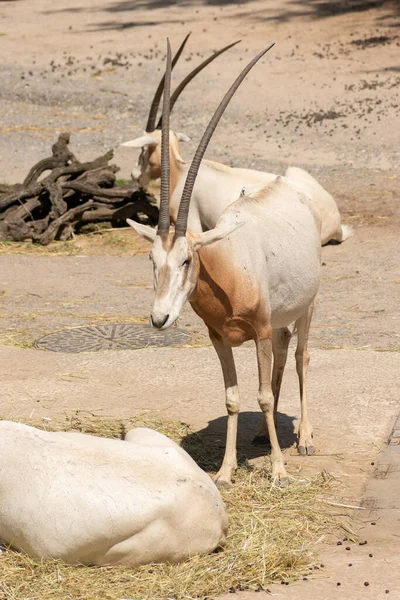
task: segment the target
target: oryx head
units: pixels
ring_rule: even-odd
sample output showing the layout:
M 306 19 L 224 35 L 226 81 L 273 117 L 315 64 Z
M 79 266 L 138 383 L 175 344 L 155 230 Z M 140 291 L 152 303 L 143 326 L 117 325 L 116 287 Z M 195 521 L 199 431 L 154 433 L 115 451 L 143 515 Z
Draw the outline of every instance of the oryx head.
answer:
M 131 173 L 133 178 L 138 180 L 139 185 L 143 188 L 146 188 L 151 180 L 158 179 L 161 175 L 161 138 L 162 114 L 157 123 L 157 115 L 161 97 L 163 93 L 165 81 L 165 76 L 163 76 L 155 93 L 150 109 L 144 135 L 133 140 L 121 144 L 122 146 L 140 148 L 141 150 L 138 160 L 138 166 L 133 168 Z M 210 63 L 221 54 L 241 41 L 239 40 L 217 51 L 200 64 L 187 75 L 176 88 L 170 98 L 169 110 L 171 111 L 180 95 L 193 78 Z M 186 142 L 191 141 L 189 137 L 183 133 L 175 133 L 170 131 L 170 143 L 175 146 L 175 155 L 180 156 L 179 142 Z M 188 34 L 177 51 L 172 60 L 171 69 L 173 69 L 182 53 L 190 34 Z
M 138 233 L 153 243 L 150 257 L 153 261 L 155 297 L 150 320 L 154 327 L 165 329 L 174 323 L 186 301 L 190 296 L 196 285 L 199 273 L 199 262 L 198 251 L 203 247 L 221 239 L 242 225 L 220 221 L 214 229 L 201 233 L 186 232 L 190 200 L 192 192 L 201 161 L 214 131 L 227 106 L 238 87 L 255 64 L 274 44 L 261 52 L 247 65 L 231 86 L 210 121 L 203 135 L 188 172 L 180 203 L 178 214 L 174 230 L 170 225 L 169 203 L 170 191 L 169 118 L 169 96 L 171 73 L 171 53 L 169 41 L 167 41 L 167 62 L 163 103 L 163 114 L 161 144 L 161 186 L 159 219 L 157 230 L 130 220 L 127 221 Z
M 146 189 L 150 181 L 161 178 L 161 129 L 155 129 L 153 132 L 146 133 L 142 136 L 131 141 L 123 143 L 122 146 L 128 146 L 142 149 L 139 155 L 137 167 L 133 167 L 131 172 L 132 178 L 137 180 L 141 188 Z M 180 157 L 179 141 L 190 142 L 190 138 L 183 133 L 176 133 L 170 130 L 169 137 L 170 147 L 175 156 Z

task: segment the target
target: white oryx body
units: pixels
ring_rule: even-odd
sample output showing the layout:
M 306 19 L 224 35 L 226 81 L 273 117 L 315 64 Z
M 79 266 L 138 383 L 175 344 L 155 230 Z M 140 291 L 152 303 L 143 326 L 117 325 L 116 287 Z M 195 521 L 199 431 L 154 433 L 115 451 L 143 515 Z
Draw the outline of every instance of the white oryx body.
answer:
M 289 326 L 304 315 L 313 302 L 319 287 L 320 271 L 319 217 L 309 198 L 297 192 L 284 178 L 279 177 L 250 197 L 243 196 L 227 208 L 216 224 L 215 231 L 228 230 L 233 231 L 222 239 L 199 250 L 199 280 L 189 299 L 195 310 L 218 336 L 232 346 L 239 345 L 248 340 L 260 338 L 261 329 L 278 329 Z M 211 292 L 220 305 L 219 310 L 210 310 L 203 300 L 209 301 Z
M 65 433 L 46 432 L 18 423 L 2 421 L 0 427 L 0 540 L 5 543 L 36 558 L 57 558 L 71 564 L 110 565 L 135 565 L 161 561 L 176 562 L 193 555 L 211 551 L 224 540 L 227 529 L 227 518 L 222 500 L 210 477 L 199 468 L 186 452 L 166 437 L 152 430 L 141 428 L 130 431 L 124 441 L 71 432 Z
M 339 242 L 345 241 L 352 234 L 352 229 L 350 226 L 341 224 L 341 217 L 336 203 L 334 199 L 309 173 L 298 167 L 289 167 L 286 172 L 285 175 L 294 187 L 299 191 L 306 195 L 312 200 L 318 211 L 321 221 L 321 244 L 323 245 L 332 240 Z
M 219 217 L 227 207 L 238 198 L 243 189 L 246 193 L 267 184 L 277 178 L 276 174 L 249 169 L 230 167 L 214 161 L 203 160 L 198 173 L 191 200 L 187 227 L 194 232 L 206 231 L 214 227 Z M 344 241 L 350 234 L 350 227 L 341 225 L 341 217 L 335 200 L 308 172 L 296 167 L 289 167 L 284 175 L 294 188 L 308 196 L 316 206 L 321 218 L 321 244 L 323 245 L 332 240 L 339 242 Z M 161 130 L 156 130 L 122 145 L 143 148 L 138 163 L 138 168 L 133 168 L 132 177 L 138 180 L 141 187 L 147 187 L 150 181 L 160 178 L 161 172 Z M 170 131 L 171 190 L 170 213 L 172 222 L 176 221 L 181 196 L 191 162 L 183 161 L 180 151 L 179 141 L 185 141 L 189 138 L 183 134 Z

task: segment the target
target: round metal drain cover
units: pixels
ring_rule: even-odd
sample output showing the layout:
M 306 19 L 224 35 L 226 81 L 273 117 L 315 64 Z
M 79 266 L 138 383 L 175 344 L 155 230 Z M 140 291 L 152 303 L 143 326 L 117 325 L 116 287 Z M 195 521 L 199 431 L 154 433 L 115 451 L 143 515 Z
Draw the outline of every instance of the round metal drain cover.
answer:
M 108 324 L 95 326 L 86 326 L 63 330 L 52 333 L 36 341 L 34 345 L 37 349 L 68 353 L 91 352 L 106 350 L 138 349 L 150 346 L 175 346 L 185 344 L 190 340 L 191 336 L 183 330 L 175 328 L 164 331 L 158 331 L 149 325 L 125 324 Z

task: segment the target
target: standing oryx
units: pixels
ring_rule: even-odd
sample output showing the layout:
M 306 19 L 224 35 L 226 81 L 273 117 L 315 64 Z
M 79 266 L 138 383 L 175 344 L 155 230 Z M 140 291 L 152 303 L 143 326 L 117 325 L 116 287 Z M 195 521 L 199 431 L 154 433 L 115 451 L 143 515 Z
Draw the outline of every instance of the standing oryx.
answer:
M 272 475 L 278 478 L 287 477 L 276 433 L 277 407 L 281 381 L 291 335 L 288 326 L 295 322 L 297 334 L 296 366 L 300 384 L 301 418 L 299 429 L 299 452 L 306 455 L 314 452 L 312 431 L 307 412 L 306 376 L 309 359 L 307 341 L 313 306 L 320 279 L 320 219 L 310 199 L 298 192 L 283 178 L 279 177 L 252 196 L 242 196 L 225 210 L 213 229 L 199 233 L 188 230 L 189 206 L 197 174 L 205 151 L 218 122 L 234 93 L 249 71 L 269 48 L 254 58 L 233 83 L 211 120 L 197 149 L 186 179 L 174 228 L 170 228 L 169 105 L 171 54 L 168 42 L 167 64 L 163 105 L 161 197 L 158 230 L 128 220 L 137 232 L 153 243 L 151 254 L 154 267 L 155 298 L 151 314 L 151 323 L 162 330 L 173 324 L 187 299 L 205 323 L 221 363 L 225 383 L 228 418 L 226 450 L 222 466 L 216 477 L 217 484 L 229 482 L 236 465 L 236 445 L 239 398 L 232 348 L 248 340 L 255 340 L 259 374 L 258 402 L 264 415 L 271 445 Z M 271 377 L 272 353 L 275 362 Z
M 196 232 L 206 231 L 214 227 L 223 211 L 238 198 L 242 190 L 252 189 L 255 184 L 261 186 L 271 182 L 276 178 L 276 174 L 249 169 L 234 168 L 205 159 L 201 164 L 192 195 L 188 225 L 190 230 Z M 289 167 L 285 174 L 295 188 L 308 196 L 316 206 L 321 218 L 321 245 L 333 240 L 339 242 L 343 241 L 350 235 L 351 229 L 347 226 L 342 226 L 340 214 L 334 198 L 307 172 L 297 167 Z M 132 176 L 137 179 L 142 187 L 147 187 L 150 181 L 160 178 L 161 172 L 161 134 L 162 116 L 156 121 L 158 109 L 164 84 L 164 76 L 156 91 L 150 110 L 147 122 L 145 135 L 122 144 L 124 146 L 142 148 L 138 161 L 138 168 L 133 168 Z M 170 130 L 170 187 L 171 191 L 170 206 L 171 221 L 176 222 L 182 192 L 190 165 L 181 157 L 179 142 L 191 139 L 183 133 L 176 133 Z M 191 72 L 177 87 L 170 99 L 170 111 L 181 93 L 194 76 L 219 55 L 237 43 L 236 42 L 215 53 Z M 176 64 L 187 41 L 187 35 L 173 59 L 172 68 Z

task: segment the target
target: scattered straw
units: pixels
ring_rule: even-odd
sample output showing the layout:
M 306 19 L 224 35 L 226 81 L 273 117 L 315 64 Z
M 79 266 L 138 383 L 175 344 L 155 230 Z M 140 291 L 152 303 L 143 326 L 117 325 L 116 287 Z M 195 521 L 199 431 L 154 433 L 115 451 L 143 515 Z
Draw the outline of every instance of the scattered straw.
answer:
M 74 236 L 73 240 L 65 241 L 55 241 L 46 246 L 41 246 L 30 241 L 22 242 L 0 241 L 0 254 L 18 254 L 63 255 L 67 256 L 72 255 L 93 256 L 109 255 L 122 256 L 132 256 L 148 254 L 150 247 L 149 243 L 135 233 L 132 229 L 127 227 L 107 230 L 103 228 L 99 228 L 89 233 L 83 233 Z
M 336 530 L 339 524 L 324 500 L 326 489 L 332 490 L 332 481 L 326 473 L 298 481 L 293 478 L 287 487 L 271 485 L 269 465 L 253 467 L 245 463 L 238 469 L 232 486 L 221 489 L 228 510 L 230 530 L 226 546 L 209 555 L 192 558 L 178 565 L 148 565 L 137 568 L 68 566 L 56 561 L 37 561 L 9 549 L 0 556 L 1 575 L 0 582 L 0 597 L 9 600 L 16 598 L 27 600 L 67 600 L 75 598 L 82 600 L 100 600 L 131 598 L 142 600 L 184 600 L 213 598 L 219 594 L 242 589 L 262 590 L 273 581 L 291 581 L 307 575 L 320 566 L 316 552 L 317 544 Z M 101 420 L 88 414 L 77 413 L 64 422 L 55 425 L 51 422 L 31 423 L 46 429 L 59 430 L 76 430 L 111 437 L 122 437 L 131 426 L 149 426 L 180 442 L 202 467 L 213 472 L 220 460 L 220 449 L 206 443 L 184 423 L 159 421 L 146 417 L 128 421 Z

